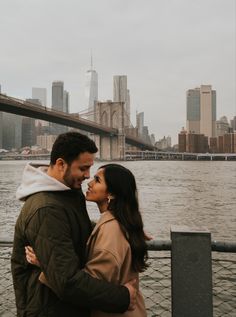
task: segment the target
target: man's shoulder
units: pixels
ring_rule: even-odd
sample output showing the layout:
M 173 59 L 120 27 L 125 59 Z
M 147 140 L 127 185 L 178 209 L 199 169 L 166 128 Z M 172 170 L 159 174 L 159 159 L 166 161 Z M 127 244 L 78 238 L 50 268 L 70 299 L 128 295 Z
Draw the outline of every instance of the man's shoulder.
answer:
M 61 206 L 65 207 L 69 204 L 77 204 L 79 200 L 83 200 L 80 194 L 76 194 L 71 192 L 73 191 L 42 191 L 33 194 L 29 196 L 26 200 L 24 205 L 34 204 L 38 206 L 40 208 L 49 205 Z

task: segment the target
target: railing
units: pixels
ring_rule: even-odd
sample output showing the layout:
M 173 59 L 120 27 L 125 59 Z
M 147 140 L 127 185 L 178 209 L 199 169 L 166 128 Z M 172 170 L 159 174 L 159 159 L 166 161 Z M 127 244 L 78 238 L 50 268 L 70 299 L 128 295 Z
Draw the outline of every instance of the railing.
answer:
M 146 306 L 149 317 L 159 316 L 164 317 L 212 317 L 214 312 L 214 317 L 236 317 L 236 243 L 209 241 L 210 233 L 206 231 L 193 231 L 174 228 L 171 234 L 171 241 L 152 241 L 148 242 L 149 255 L 149 267 L 145 272 L 140 275 L 140 286 L 145 299 Z M 0 241 L 0 316 L 5 317 L 16 316 L 13 289 L 10 268 L 10 261 L 12 241 Z
M 229 161 L 236 161 L 236 153 L 198 153 L 182 152 L 160 151 L 142 151 L 128 150 L 126 151 L 125 152 L 125 159 L 128 160 L 181 160 L 191 160 L 189 161 L 195 160 L 199 161 L 203 160 L 212 161 L 224 160 Z

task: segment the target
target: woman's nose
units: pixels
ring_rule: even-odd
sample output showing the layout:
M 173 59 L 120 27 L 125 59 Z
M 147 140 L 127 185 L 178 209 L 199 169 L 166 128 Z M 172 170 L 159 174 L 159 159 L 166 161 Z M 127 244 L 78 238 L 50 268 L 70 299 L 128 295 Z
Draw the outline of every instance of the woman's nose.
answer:
M 90 180 L 88 183 L 88 187 L 91 187 L 92 185 L 93 180 Z

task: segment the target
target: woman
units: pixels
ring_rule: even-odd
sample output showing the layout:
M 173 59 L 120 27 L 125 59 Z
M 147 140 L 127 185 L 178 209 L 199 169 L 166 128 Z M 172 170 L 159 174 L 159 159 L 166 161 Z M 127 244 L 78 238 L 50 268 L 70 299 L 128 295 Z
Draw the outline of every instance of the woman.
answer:
M 86 193 L 86 200 L 96 202 L 98 206 L 101 216 L 92 233 L 87 243 L 87 252 L 88 258 L 85 270 L 93 276 L 102 279 L 118 284 L 124 284 L 135 277 L 137 281 L 137 304 L 134 311 L 128 311 L 124 314 L 117 314 L 112 316 L 146 317 L 146 313 L 143 298 L 139 290 L 138 279 L 138 274 L 146 269 L 147 251 L 145 240 L 145 235 L 143 229 L 143 223 L 138 204 L 136 183 L 133 174 L 126 168 L 117 164 L 109 164 L 101 166 L 95 175 L 93 180 L 88 183 L 88 189 Z M 111 315 L 100 311 L 92 311 L 91 317 L 102 317 Z M 27 258 L 31 264 L 34 256 L 34 264 L 37 264 L 35 257 L 28 248 L 27 254 Z M 46 284 L 43 274 L 41 274 L 40 280 Z

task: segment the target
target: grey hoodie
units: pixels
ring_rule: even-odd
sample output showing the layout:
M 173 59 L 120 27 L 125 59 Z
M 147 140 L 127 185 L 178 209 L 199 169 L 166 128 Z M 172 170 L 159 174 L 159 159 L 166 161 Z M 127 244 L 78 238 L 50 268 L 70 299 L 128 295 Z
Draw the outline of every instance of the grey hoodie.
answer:
M 70 190 L 72 189 L 68 187 L 59 181 L 52 177 L 47 174 L 48 166 L 49 165 L 42 165 L 30 163 L 28 163 L 25 168 L 23 172 L 22 181 L 21 185 L 18 188 L 16 192 L 16 198 L 24 201 L 28 196 L 38 192 L 47 191 L 61 191 Z

